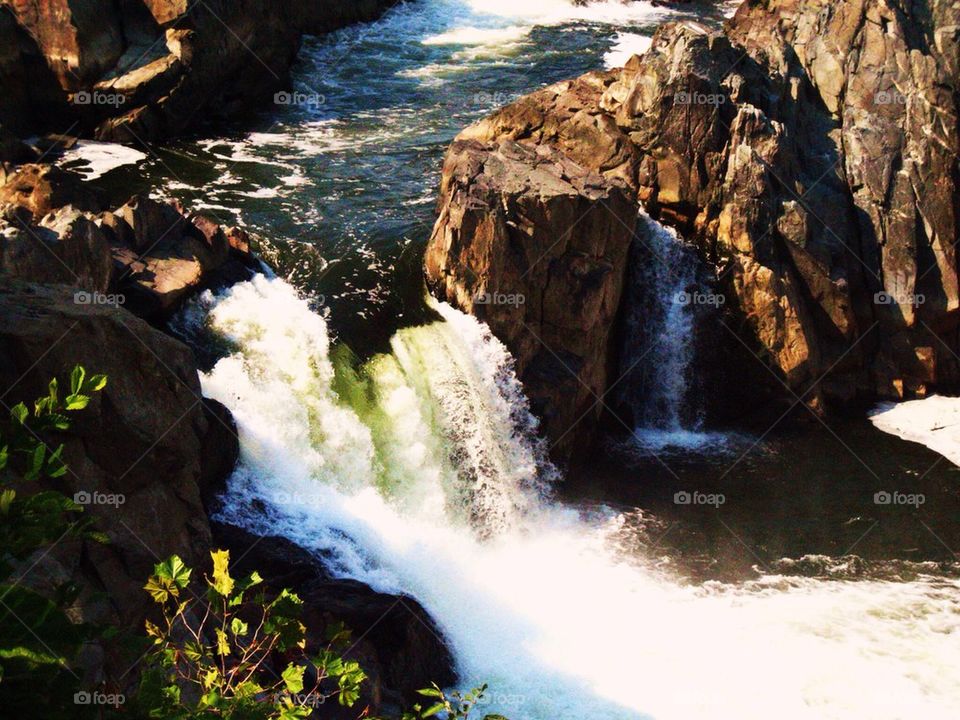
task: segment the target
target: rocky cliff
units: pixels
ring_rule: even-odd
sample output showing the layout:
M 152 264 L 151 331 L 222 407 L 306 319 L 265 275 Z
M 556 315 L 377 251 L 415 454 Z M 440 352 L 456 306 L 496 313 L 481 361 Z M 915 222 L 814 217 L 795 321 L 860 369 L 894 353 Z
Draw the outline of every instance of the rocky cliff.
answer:
M 484 317 L 516 355 L 528 389 L 546 417 L 561 416 L 571 388 L 581 388 L 577 401 L 601 398 L 618 377 L 596 369 L 617 367 L 616 347 L 602 340 L 614 332 L 626 265 L 624 259 L 639 206 L 695 243 L 727 302 L 712 352 L 717 363 L 747 349 L 758 358 L 747 373 L 760 386 L 775 374 L 781 394 L 824 409 L 852 402 L 919 395 L 960 381 L 957 359 L 958 279 L 955 247 L 960 227 L 960 172 L 957 164 L 960 7 L 947 0 L 920 4 L 875 0 L 747 0 L 721 32 L 690 23 L 672 23 L 658 29 L 650 49 L 618 71 L 594 73 L 535 92 L 464 131 L 452 146 L 444 166 L 439 218 L 426 253 L 426 280 L 437 295 Z M 586 444 L 604 405 L 596 401 L 573 431 L 565 418 L 546 428 L 564 454 Z M 504 296 L 552 297 L 508 312 L 471 299 L 492 289 Z M 583 273 L 557 273 L 557 256 L 570 236 L 582 237 L 576 251 Z M 561 360 L 568 385 L 542 379 L 535 358 L 545 353 Z M 553 166 L 569 189 L 545 191 L 529 178 Z M 523 168 L 490 173 L 506 150 Z M 584 301 L 585 276 L 602 302 Z M 740 392 L 743 388 L 712 387 L 711 393 Z M 591 211 L 583 186 L 603 212 Z M 558 329 L 547 338 L 544 325 Z
M 400 0 L 334 0 L 261 2 L 257 0 L 211 0 L 202 3 L 185 0 L 49 0 L 1 0 L 0 11 L 0 123 L 17 134 L 34 133 L 42 129 L 63 133 L 91 134 L 99 138 L 128 142 L 147 141 L 176 134 L 201 121 L 228 118 L 239 110 L 260 107 L 286 84 L 303 34 L 327 32 L 355 22 L 372 19 Z

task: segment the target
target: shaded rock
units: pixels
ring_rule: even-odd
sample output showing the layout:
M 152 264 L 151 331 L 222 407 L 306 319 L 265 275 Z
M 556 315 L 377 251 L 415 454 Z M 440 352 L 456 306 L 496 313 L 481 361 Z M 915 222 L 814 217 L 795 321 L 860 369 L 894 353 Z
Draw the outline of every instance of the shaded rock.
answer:
M 62 438 L 69 471 L 62 479 L 47 482 L 79 501 L 110 539 L 109 545 L 65 543 L 55 546 L 48 556 L 89 592 L 77 610 L 83 619 L 113 624 L 138 633 L 151 601 L 141 586 L 158 560 L 176 552 L 193 566 L 206 561 L 211 537 L 198 486 L 209 424 L 203 413 L 198 374 L 189 349 L 122 309 L 108 305 L 74 303 L 74 289 L 66 286 L 41 286 L 0 278 L 0 386 L 4 403 L 28 402 L 45 393 L 50 377 L 65 378 L 75 364 L 108 375 L 108 383 L 83 412 L 76 414 L 70 433 Z M 130 661 L 113 669 L 117 675 L 129 669 Z M 95 596 L 98 591 L 107 593 L 108 603 Z
M 204 437 L 201 458 L 201 471 L 199 484 L 202 501 L 208 512 L 214 512 L 218 504 L 218 496 L 222 494 L 226 488 L 226 483 L 238 459 L 240 447 L 237 425 L 231 413 L 221 402 L 208 398 L 203 398 L 203 410 L 208 426 L 208 431 Z
M 259 537 L 237 527 L 213 523 L 214 543 L 231 550 L 231 558 L 236 558 L 236 574 L 258 571 L 274 591 L 286 587 L 295 590 L 305 602 L 303 621 L 309 631 L 307 651 L 316 651 L 326 646 L 326 630 L 340 622 L 351 630 L 355 640 L 347 655 L 358 660 L 371 679 L 365 685 L 361 705 L 368 704 L 375 710 L 385 704 L 397 706 L 406 705 L 418 700 L 416 691 L 435 682 L 442 686 L 452 685 L 456 680 L 453 670 L 453 660 L 437 627 L 419 603 L 412 597 L 380 593 L 359 582 L 332 578 L 316 556 L 282 537 Z
M 39 155 L 38 152 L 20 140 L 17 136 L 10 132 L 0 124 L 0 164 L 5 163 L 21 163 L 30 162 L 37 159 Z M 4 175 L 0 177 L 0 185 L 7 183 Z
M 425 256 L 426 279 L 435 294 L 484 320 L 514 354 L 521 379 L 559 458 L 588 443 L 603 406 L 599 401 L 610 379 L 613 323 L 622 294 L 627 253 L 636 222 L 636 209 L 623 182 L 583 168 L 549 145 L 533 146 L 508 140 L 490 142 L 469 139 L 455 141 L 444 164 L 439 216 Z M 469 130 L 468 137 L 482 133 Z
M 106 238 L 97 225 L 70 205 L 44 216 L 38 224 L 34 225 L 21 216 L 0 231 L 0 274 L 34 282 L 70 284 L 80 289 L 76 294 L 78 303 L 90 302 L 92 293 L 105 293 L 109 289 L 112 266 L 109 246 Z

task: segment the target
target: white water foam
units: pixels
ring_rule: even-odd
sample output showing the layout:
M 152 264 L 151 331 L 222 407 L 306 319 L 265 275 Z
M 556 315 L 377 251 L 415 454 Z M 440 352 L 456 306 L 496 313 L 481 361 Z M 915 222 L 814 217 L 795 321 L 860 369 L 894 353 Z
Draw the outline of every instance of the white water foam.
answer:
M 147 158 L 147 154 L 121 144 L 89 140 L 78 140 L 73 147 L 63 153 L 57 164 L 80 174 L 87 180 L 92 180 L 100 177 L 112 170 L 125 165 L 138 163 Z
M 652 36 L 642 34 L 619 32 L 615 38 L 612 47 L 604 56 L 605 68 L 610 69 L 623 67 L 633 55 L 643 55 L 650 47 L 652 43 Z
M 743 720 L 953 719 L 960 716 L 960 642 L 960 581 L 926 577 L 913 582 L 840 581 L 774 576 L 734 586 L 715 583 L 688 585 L 654 571 L 646 557 L 620 553 L 626 517 L 610 510 L 587 517 L 520 486 L 499 495 L 512 521 L 481 537 L 471 531 L 470 512 L 444 486 L 455 466 L 444 459 L 461 431 L 451 413 L 491 412 L 490 422 L 466 438 L 484 456 L 530 461 L 535 452 L 518 421 L 528 413 L 502 349 L 479 323 L 441 304 L 442 323 L 398 332 L 393 354 L 373 361 L 365 370 L 369 382 L 338 383 L 324 321 L 284 281 L 258 278 L 208 300 L 210 327 L 230 342 L 234 351 L 202 378 L 204 393 L 225 403 L 237 417 L 242 443 L 241 464 L 230 482 L 225 519 L 334 553 L 339 571 L 386 591 L 410 593 L 424 604 L 450 642 L 464 685 L 490 682 L 492 701 L 481 712 L 500 712 L 515 720 L 564 720 L 578 718 L 692 720 L 734 717 Z M 488 469 L 503 488 L 529 477 L 528 469 Z M 517 496 L 527 497 L 525 512 L 512 512 Z
M 878 405 L 869 415 L 869 419 L 878 429 L 906 440 L 922 444 L 947 458 L 956 465 L 960 465 L 960 398 L 934 395 L 927 398 L 897 403 L 889 402 Z

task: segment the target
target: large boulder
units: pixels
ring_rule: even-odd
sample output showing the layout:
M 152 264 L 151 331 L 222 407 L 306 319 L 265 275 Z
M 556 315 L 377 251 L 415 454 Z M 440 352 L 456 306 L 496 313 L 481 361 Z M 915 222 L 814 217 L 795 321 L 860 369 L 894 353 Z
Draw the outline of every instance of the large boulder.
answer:
M 721 33 L 689 21 L 660 27 L 649 50 L 615 71 L 595 73 L 533 93 L 463 131 L 449 151 L 441 188 L 440 217 L 427 250 L 426 275 L 435 292 L 470 312 L 469 289 L 450 293 L 447 267 L 459 265 L 458 277 L 484 276 L 485 286 L 495 287 L 512 278 L 508 251 L 497 263 L 462 248 L 483 247 L 491 225 L 517 206 L 476 203 L 473 216 L 459 211 L 460 198 L 483 197 L 491 182 L 462 160 L 467 138 L 488 144 L 508 139 L 534 154 L 576 163 L 580 171 L 623 182 L 629 202 L 674 227 L 697 246 L 702 260 L 715 271 L 719 292 L 726 296 L 722 332 L 708 362 L 722 362 L 748 348 L 760 361 L 751 365 L 757 389 L 770 371 L 782 381 L 784 394 L 821 408 L 885 397 L 915 396 L 960 384 L 957 331 L 960 308 L 955 244 L 960 233 L 957 116 L 960 8 L 948 0 L 934 0 L 927 9 L 891 0 L 746 0 Z M 570 226 L 539 215 L 527 234 L 565 235 Z M 550 285 L 572 307 L 579 307 L 579 287 Z M 609 345 L 587 363 L 616 366 L 616 351 Z M 516 328 L 492 322 L 493 330 L 516 349 Z M 450 242 L 451 217 L 469 216 Z M 730 407 L 749 408 L 740 389 Z M 552 349 L 560 356 L 565 341 L 557 340 Z
M 109 538 L 109 544 L 64 542 L 56 545 L 24 578 L 24 583 L 41 582 L 46 575 L 76 580 L 85 592 L 75 612 L 79 618 L 139 631 L 151 601 L 141 587 L 158 559 L 177 553 L 190 565 L 205 564 L 210 546 L 210 532 L 198 485 L 205 466 L 226 466 L 214 456 L 229 449 L 206 442 L 211 426 L 204 413 L 197 370 L 190 349 L 116 306 L 77 303 L 74 288 L 64 285 L 39 286 L 0 278 L 0 385 L 6 405 L 45 395 L 48 380 L 59 376 L 62 385 L 74 364 L 108 376 L 107 385 L 82 412 L 75 413 L 70 433 L 53 441 L 64 442 L 69 473 L 50 484 L 79 501 Z
M 543 420 L 545 432 L 561 455 L 588 437 L 604 405 L 599 401 L 610 378 L 611 333 L 623 286 L 627 255 L 637 214 L 624 183 L 584 169 L 547 144 L 534 148 L 508 140 L 489 142 L 467 139 L 455 142 L 444 164 L 439 216 L 425 259 L 428 282 L 438 296 L 485 320 L 515 356 L 518 371 L 533 406 Z

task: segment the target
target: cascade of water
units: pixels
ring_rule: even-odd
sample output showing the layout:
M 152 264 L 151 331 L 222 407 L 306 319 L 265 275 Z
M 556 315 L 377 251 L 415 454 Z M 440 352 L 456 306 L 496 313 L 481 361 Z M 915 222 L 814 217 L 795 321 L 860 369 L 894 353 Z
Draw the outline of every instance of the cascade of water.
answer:
M 464 684 L 490 682 L 491 702 L 483 712 L 499 712 L 515 720 L 583 718 L 690 720 L 725 717 L 801 720 L 866 717 L 882 720 L 914 716 L 942 720 L 960 716 L 960 688 L 953 673 L 960 659 L 960 580 L 920 576 L 913 582 L 841 581 L 775 576 L 744 584 L 691 586 L 662 575 L 642 553 L 624 555 L 622 538 L 635 532 L 629 517 L 604 509 L 588 517 L 537 494 L 537 453 L 524 401 L 505 350 L 480 323 L 440 304 L 443 321 L 399 332 L 391 354 L 377 358 L 351 382 L 339 381 L 324 322 L 283 280 L 258 278 L 205 301 L 208 327 L 227 342 L 231 352 L 202 377 L 204 393 L 225 403 L 237 418 L 242 447 L 240 464 L 229 484 L 222 518 L 326 552 L 337 572 L 386 591 L 411 593 L 425 605 L 449 640 Z M 482 539 L 465 527 L 474 518 L 473 499 L 449 492 L 449 485 L 481 478 L 489 487 L 478 506 L 499 520 Z M 459 463 L 474 463 L 474 470 L 462 475 Z

